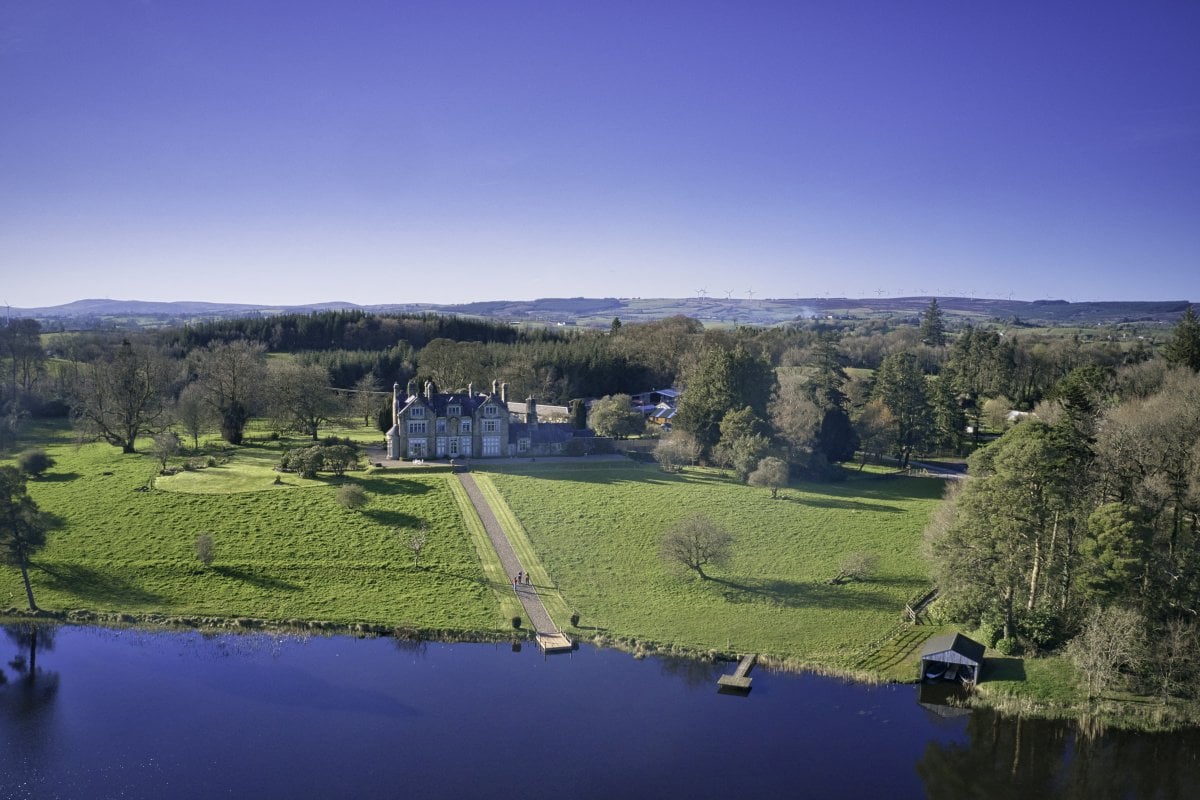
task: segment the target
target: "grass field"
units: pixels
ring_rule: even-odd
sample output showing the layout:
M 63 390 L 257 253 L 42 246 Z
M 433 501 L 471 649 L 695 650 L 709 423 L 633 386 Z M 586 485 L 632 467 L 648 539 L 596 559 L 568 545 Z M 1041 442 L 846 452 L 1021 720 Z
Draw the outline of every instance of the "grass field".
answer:
M 493 483 L 521 524 L 568 606 L 581 614 L 581 632 L 694 650 L 751 651 L 802 661 L 837 664 L 897 624 L 906 602 L 928 585 L 927 570 L 917 551 L 922 530 L 944 487 L 936 479 L 855 477 L 841 484 L 793 486 L 781 493 L 784 499 L 772 500 L 766 490 L 747 487 L 713 473 L 665 474 L 654 467 L 611 462 L 591 464 L 531 464 L 518 467 L 476 466 L 477 481 Z M 713 570 L 711 581 L 679 575 L 657 556 L 660 536 L 674 521 L 701 512 L 736 534 L 735 554 L 727 568 Z M 862 550 L 878 553 L 881 567 L 871 580 L 837 586 L 828 585 L 845 553 Z
M 348 474 L 344 481 L 358 483 L 370 494 L 370 503 L 360 511 L 346 510 L 334 500 L 338 479 L 303 480 L 288 474 L 277 487 L 269 465 L 278 462 L 278 448 L 261 446 L 236 449 L 226 465 L 159 479 L 154 490 L 140 491 L 157 466 L 148 455 L 123 455 L 110 445 L 90 444 L 78 449 L 50 434 L 41 441 L 59 464 L 44 478 L 29 482 L 30 492 L 42 509 L 58 516 L 63 524 L 36 559 L 31 575 L 39 605 L 50 610 L 88 609 L 102 612 L 157 613 L 174 616 L 252 617 L 273 620 L 317 620 L 467 632 L 503 630 L 505 619 L 451 491 L 449 473 L 377 470 Z M 25 605 L 17 569 L 0 568 L 0 608 Z M 426 524 L 429 542 L 417 568 L 397 529 Z M 195 558 L 195 541 L 201 532 L 213 535 L 217 555 L 211 567 L 205 568 Z

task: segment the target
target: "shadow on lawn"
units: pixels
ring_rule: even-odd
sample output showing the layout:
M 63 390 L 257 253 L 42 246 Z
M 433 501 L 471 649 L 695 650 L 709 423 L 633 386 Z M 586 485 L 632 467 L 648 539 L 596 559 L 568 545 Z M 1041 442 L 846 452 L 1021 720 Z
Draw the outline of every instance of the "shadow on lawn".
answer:
M 879 512 L 900 513 L 905 510 L 895 506 L 858 500 L 826 496 L 820 498 L 785 496 L 781 494 L 780 499 L 816 508 L 822 508 Z
M 415 528 L 421 523 L 421 519 L 405 512 L 386 509 L 366 509 L 362 513 L 379 524 L 392 527 Z
M 984 661 L 980 676 L 980 680 L 997 681 L 1011 681 L 1024 682 L 1026 678 L 1023 659 L 1014 657 L 996 657 L 988 656 Z
M 36 483 L 55 483 L 72 481 L 80 477 L 80 474 L 75 472 L 66 472 L 64 473 L 46 473 L 36 479 Z
M 752 603 L 765 601 L 784 608 L 819 607 L 846 610 L 876 610 L 885 609 L 896 605 L 894 592 L 883 590 L 882 586 L 903 585 L 911 583 L 915 586 L 922 585 L 920 581 L 863 581 L 859 584 L 877 583 L 882 587 L 878 590 L 848 592 L 845 585 L 838 586 L 825 583 L 809 583 L 786 580 L 764 580 L 744 579 L 740 582 L 710 576 L 709 581 L 722 587 L 721 592 L 725 600 L 732 603 Z
M 413 496 L 429 492 L 431 487 L 424 483 L 408 479 L 395 477 L 355 477 L 355 481 L 365 490 L 375 495 L 386 496 L 400 495 Z M 335 478 L 332 482 L 338 482 Z
M 224 577 L 245 582 L 264 589 L 271 589 L 287 591 L 298 591 L 303 587 L 281 579 L 235 567 L 224 565 L 212 566 L 212 571 Z
M 57 564 L 52 566 L 39 564 L 35 566 L 46 575 L 46 585 L 53 590 L 69 594 L 86 601 L 120 601 L 134 603 L 157 603 L 165 600 L 161 595 L 148 591 L 125 579 L 96 569 L 76 564 Z

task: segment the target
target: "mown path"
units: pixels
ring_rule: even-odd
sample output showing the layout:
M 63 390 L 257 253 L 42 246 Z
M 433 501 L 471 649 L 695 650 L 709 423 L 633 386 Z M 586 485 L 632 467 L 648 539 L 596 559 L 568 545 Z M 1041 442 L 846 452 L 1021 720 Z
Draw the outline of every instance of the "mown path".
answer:
M 480 491 L 473 477 L 461 472 L 458 477 L 479 517 L 510 581 L 520 572 L 525 573 L 525 568 L 518 559 L 506 535 L 486 499 Z M 522 583 L 514 589 L 543 647 L 549 649 L 563 645 L 570 647 L 569 643 L 558 628 L 545 607 L 535 585 Z M 543 638 L 549 640 L 561 640 L 556 643 L 551 641 L 549 648 Z

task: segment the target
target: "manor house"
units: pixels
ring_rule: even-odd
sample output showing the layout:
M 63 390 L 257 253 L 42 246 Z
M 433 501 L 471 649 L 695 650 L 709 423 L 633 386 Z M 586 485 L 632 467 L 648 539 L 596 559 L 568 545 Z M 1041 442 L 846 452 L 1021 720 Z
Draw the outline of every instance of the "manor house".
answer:
M 490 393 L 477 393 L 470 384 L 465 390 L 448 393 L 438 392 L 432 382 L 427 381 L 418 393 L 415 381 L 410 381 L 403 395 L 398 382 L 393 389 L 393 427 L 386 433 L 389 459 L 501 457 L 531 455 L 550 455 L 564 452 L 565 446 L 575 435 L 568 423 L 539 423 L 535 398 L 526 399 L 524 415 L 511 414 L 508 406 L 507 385 L 493 381 Z

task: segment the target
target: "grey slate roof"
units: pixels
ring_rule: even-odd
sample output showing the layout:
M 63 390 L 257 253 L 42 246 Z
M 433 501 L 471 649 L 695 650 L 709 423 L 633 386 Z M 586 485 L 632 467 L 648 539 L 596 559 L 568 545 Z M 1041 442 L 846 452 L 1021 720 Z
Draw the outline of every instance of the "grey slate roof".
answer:
M 985 646 L 959 633 L 949 633 L 930 638 L 922 648 L 921 655 L 923 659 L 945 652 L 952 651 L 978 665 L 983 661 Z
M 563 443 L 570 440 L 574 437 L 574 430 L 569 423 L 539 423 L 532 431 L 527 423 L 513 422 L 509 424 L 509 439 L 514 442 L 521 438 L 530 438 L 531 444 L 540 445 Z

